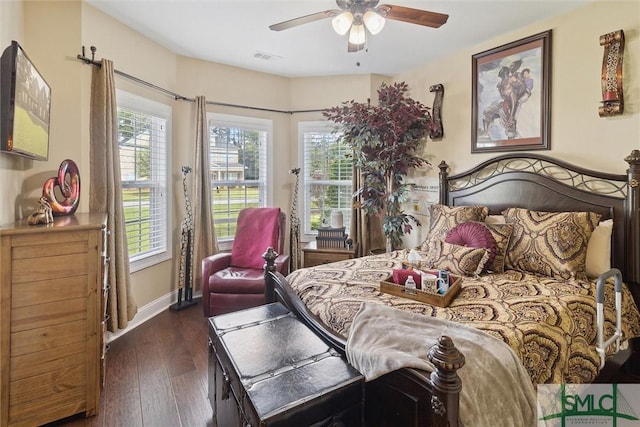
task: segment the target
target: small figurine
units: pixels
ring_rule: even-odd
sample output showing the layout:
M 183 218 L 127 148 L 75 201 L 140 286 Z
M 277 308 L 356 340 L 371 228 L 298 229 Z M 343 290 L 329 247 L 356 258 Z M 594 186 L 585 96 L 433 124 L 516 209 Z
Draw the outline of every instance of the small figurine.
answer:
M 42 196 L 39 200 L 39 207 L 37 211 L 32 214 L 28 217 L 28 225 L 48 224 L 53 223 L 53 218 L 52 209 L 46 197 Z

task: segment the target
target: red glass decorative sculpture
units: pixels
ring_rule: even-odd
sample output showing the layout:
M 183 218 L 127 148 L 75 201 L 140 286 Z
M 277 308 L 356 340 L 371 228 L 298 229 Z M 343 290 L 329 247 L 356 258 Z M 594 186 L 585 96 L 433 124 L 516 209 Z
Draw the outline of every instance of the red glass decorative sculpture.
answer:
M 44 183 L 42 195 L 50 204 L 54 216 L 72 215 L 76 211 L 79 203 L 80 195 L 80 179 L 78 167 L 72 160 L 66 159 L 61 164 L 58 171 L 58 176 L 50 178 Z M 56 196 L 56 187 L 64 199 L 59 202 Z

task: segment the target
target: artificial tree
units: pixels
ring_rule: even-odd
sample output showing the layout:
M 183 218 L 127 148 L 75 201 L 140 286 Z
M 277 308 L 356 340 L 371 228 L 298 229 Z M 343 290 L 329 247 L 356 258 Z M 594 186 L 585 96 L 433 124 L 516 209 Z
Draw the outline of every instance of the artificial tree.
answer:
M 390 85 L 383 84 L 378 91 L 378 105 L 356 102 L 352 100 L 324 111 L 323 116 L 339 125 L 336 130 L 343 141 L 352 147 L 354 165 L 363 175 L 363 184 L 354 195 L 354 200 L 362 200 L 355 205 L 368 214 L 382 216 L 383 232 L 387 240 L 387 251 L 400 247 L 403 235 L 412 231 L 412 223 L 420 225 L 419 221 L 411 215 L 404 212 L 401 205 L 409 198 L 409 186 L 402 180 L 411 169 L 430 163 L 417 154 L 418 149 L 434 125 L 429 108 L 408 96 L 408 87 L 406 83 L 401 82 Z

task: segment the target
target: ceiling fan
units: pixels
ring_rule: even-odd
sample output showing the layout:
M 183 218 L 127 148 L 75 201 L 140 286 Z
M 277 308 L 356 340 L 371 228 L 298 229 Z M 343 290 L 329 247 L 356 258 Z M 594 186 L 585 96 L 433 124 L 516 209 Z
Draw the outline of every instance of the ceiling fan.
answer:
M 386 19 L 401 21 L 430 27 L 437 28 L 447 22 L 448 15 L 444 14 L 389 4 L 383 4 L 378 6 L 379 0 L 335 0 L 340 9 L 331 9 L 303 16 L 271 25 L 269 28 L 274 31 L 279 31 L 327 18 L 332 18 L 332 26 L 340 36 L 349 33 L 348 44 L 348 52 L 356 52 L 364 49 L 366 40 L 365 28 L 373 35 L 378 34 L 382 29 Z

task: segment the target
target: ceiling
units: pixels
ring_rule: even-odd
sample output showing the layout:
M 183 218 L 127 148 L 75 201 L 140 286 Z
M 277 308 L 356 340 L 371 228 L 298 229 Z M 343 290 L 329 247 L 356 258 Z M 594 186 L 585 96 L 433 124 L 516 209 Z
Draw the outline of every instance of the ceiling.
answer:
M 182 55 L 288 77 L 317 76 L 348 74 L 379 74 L 392 76 L 456 51 L 476 45 L 483 41 L 537 21 L 563 14 L 594 0 L 468 0 L 424 1 L 382 0 L 381 4 L 385 3 L 449 14 L 448 22 L 438 29 L 389 20 L 377 36 L 367 35 L 368 50 L 347 54 L 347 36 L 339 36 L 332 30 L 330 18 L 278 32 L 269 30 L 269 25 L 316 12 L 338 8 L 334 0 L 297 0 L 293 1 L 245 0 L 85 0 L 126 25 L 136 30 L 176 53 Z

